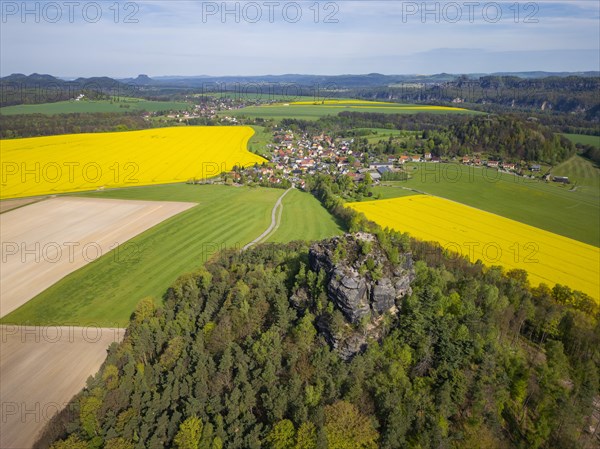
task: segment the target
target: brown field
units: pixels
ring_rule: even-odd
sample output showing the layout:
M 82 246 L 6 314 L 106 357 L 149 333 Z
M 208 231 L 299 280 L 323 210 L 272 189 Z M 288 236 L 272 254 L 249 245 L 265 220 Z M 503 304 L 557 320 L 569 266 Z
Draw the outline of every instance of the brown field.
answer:
M 167 219 L 195 205 L 194 203 L 118 200 L 65 197 L 54 198 L 22 207 L 0 215 L 0 240 L 2 247 L 2 259 L 0 263 L 0 318 L 14 310 L 70 273 L 123 244 L 133 237 Z
M 28 327 L 7 325 L 0 327 L 1 342 L 0 363 L 1 380 L 0 385 L 0 397 L 2 412 L 2 420 L 0 424 L 0 447 L 4 449 L 14 448 L 23 449 L 32 447 L 39 433 L 56 412 L 65 407 L 71 398 L 83 388 L 88 377 L 96 373 L 106 357 L 106 350 L 112 342 L 120 342 L 125 334 L 123 329 L 67 327 Z M 76 419 L 76 411 L 71 411 Z
M 31 197 L 29 198 L 23 198 L 4 200 L 0 200 L 0 214 L 16 208 L 17 208 L 42 200 L 46 197 Z

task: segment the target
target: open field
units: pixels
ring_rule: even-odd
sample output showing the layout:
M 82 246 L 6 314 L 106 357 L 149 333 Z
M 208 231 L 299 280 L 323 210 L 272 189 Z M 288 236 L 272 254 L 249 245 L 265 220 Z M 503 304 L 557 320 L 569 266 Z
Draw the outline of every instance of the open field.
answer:
M 194 127 L 190 126 L 154 129 L 139 131 L 90 134 L 75 134 L 7 140 L 2 142 L 1 153 L 3 162 L 0 198 L 11 198 L 102 189 L 116 187 L 184 182 L 193 178 L 201 179 L 214 176 L 237 165 L 245 166 L 264 162 L 263 158 L 247 151 L 247 142 L 255 132 L 249 127 Z
M 287 242 L 295 240 L 305 240 L 309 241 L 327 238 L 342 234 L 343 230 L 335 220 L 314 196 L 308 193 L 294 189 L 289 192 L 283 200 L 283 208 L 279 227 L 267 238 L 266 242 Z
M 190 104 L 182 102 L 170 102 L 154 101 L 132 98 L 120 98 L 116 101 L 112 100 L 96 100 L 64 101 L 52 103 L 17 105 L 4 107 L 0 108 L 0 114 L 6 115 L 27 114 L 44 114 L 49 115 L 69 113 L 97 113 L 143 111 L 152 112 L 189 109 Z
M 569 134 L 565 133 L 564 136 L 576 144 L 591 145 L 600 148 L 600 136 L 593 136 L 581 134 Z
M 95 323 L 104 326 L 126 326 L 131 313 L 139 300 L 147 296 L 153 296 L 159 300 L 167 289 L 180 275 L 196 270 L 215 252 L 224 248 L 241 247 L 264 231 L 269 226 L 271 209 L 277 199 L 282 192 L 274 189 L 255 189 L 220 186 L 179 184 L 175 185 L 155 186 L 90 193 L 86 197 L 137 200 L 175 201 L 198 204 L 194 207 L 152 228 L 132 239 L 116 259 L 112 253 L 105 254 L 50 287 L 4 318 L 1 322 L 39 325 L 73 323 L 83 325 Z
M 260 126 L 253 125 L 251 126 L 254 131 L 254 133 L 248 142 L 248 148 L 251 152 L 259 155 L 265 157 L 269 155 L 270 151 L 266 145 L 272 143 L 273 139 L 272 133 L 267 128 Z
M 382 140 L 387 141 L 391 136 L 395 142 L 404 141 L 408 140 L 409 136 L 421 136 L 422 132 L 382 128 L 354 128 L 348 130 L 344 137 L 347 138 L 353 138 L 357 137 L 362 139 L 366 138 L 369 144 L 375 144 Z
M 415 195 L 401 198 L 348 204 L 351 208 L 364 213 L 367 217 L 384 227 L 388 226 L 402 232 L 406 232 L 421 240 L 438 242 L 446 249 L 469 257 L 471 261 L 481 260 L 486 265 L 500 265 L 508 269 L 522 269 L 528 271 L 531 284 L 545 283 L 551 287 L 558 283 L 587 293 L 598 301 L 600 297 L 600 249 L 571 239 L 451 201 L 427 195 Z
M 577 186 L 586 186 L 596 189 L 600 189 L 600 168 L 596 167 L 593 162 L 579 155 L 574 155 L 566 161 L 555 167 L 551 171 L 554 176 L 567 176 L 571 182 Z
M 568 186 L 528 179 L 490 169 L 456 164 L 446 164 L 410 163 L 405 166 L 412 179 L 393 184 L 442 197 L 502 216 L 595 246 L 600 246 L 600 192 L 593 187 L 583 186 L 573 190 Z M 376 191 L 381 192 L 383 197 L 405 196 L 406 192 L 398 187 L 382 187 Z
M 46 327 L 0 326 L 1 342 L 0 370 L 2 377 L 0 384 L 0 396 L 2 400 L 2 419 L 0 437 L 0 448 L 31 448 L 39 433 L 56 412 L 64 408 L 73 396 L 83 388 L 88 377 L 96 373 L 106 358 L 106 351 L 111 343 L 123 341 L 124 329 L 112 329 L 69 327 Z M 69 411 L 70 419 L 78 419 L 78 410 Z
M 5 316 L 64 277 L 114 249 L 110 256 L 118 263 L 126 248 L 125 242 L 155 225 L 195 205 L 195 203 L 127 201 L 117 200 L 72 198 L 63 197 L 45 200 L 0 215 L 0 239 L 2 246 L 2 256 L 0 276 L 0 317 Z
M 194 202 L 198 205 L 150 229 L 131 240 L 128 248 L 117 261 L 110 252 L 66 277 L 2 319 L 3 323 L 37 324 L 94 323 L 106 326 L 125 326 L 137 302 L 145 296 L 154 296 L 158 300 L 179 276 L 199 268 L 216 251 L 227 248 L 241 248 L 265 231 L 270 224 L 272 207 L 284 191 L 276 189 L 199 185 L 173 184 L 87 193 L 84 197 L 168 201 Z M 304 214 L 296 214 L 297 220 L 284 223 L 277 232 L 285 233 L 290 239 L 323 238 L 329 236 L 330 224 L 323 227 L 321 237 L 318 233 L 322 226 L 309 223 L 312 216 L 331 220 L 323 209 L 316 212 L 311 209 L 321 207 L 317 200 L 311 201 L 302 196 L 303 206 L 308 208 Z
M 232 111 L 227 111 L 227 115 L 244 116 L 251 118 L 259 117 L 272 119 L 291 118 L 314 120 L 327 115 L 335 115 L 340 112 L 344 111 L 367 112 L 397 114 L 438 113 L 467 113 L 472 114 L 476 112 L 465 109 L 440 106 L 415 105 L 407 104 L 363 101 L 359 100 L 326 100 L 323 102 L 305 101 L 258 106 L 252 106 Z

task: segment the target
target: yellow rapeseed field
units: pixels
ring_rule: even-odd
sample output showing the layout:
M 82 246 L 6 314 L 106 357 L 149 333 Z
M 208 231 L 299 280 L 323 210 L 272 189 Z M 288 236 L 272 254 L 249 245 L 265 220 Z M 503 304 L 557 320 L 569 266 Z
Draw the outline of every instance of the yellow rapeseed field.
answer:
M 355 210 L 364 213 L 366 217 L 382 226 L 409 233 L 414 237 L 422 240 L 439 242 L 446 249 L 469 257 L 471 261 L 480 260 L 487 265 L 500 265 L 508 269 L 523 269 L 528 272 L 531 284 L 545 283 L 552 287 L 558 283 L 586 293 L 596 299 L 600 300 L 600 249 L 556 234 L 490 213 L 441 198 L 425 195 L 416 195 L 387 200 L 353 203 L 348 205 Z
M 0 195 L 1 199 L 129 186 L 182 182 L 195 178 L 200 179 L 212 177 L 237 165 L 245 166 L 265 162 L 263 158 L 247 151 L 247 142 L 254 132 L 251 127 L 198 127 L 188 126 L 125 132 L 82 134 L 75 134 L 7 140 L 0 141 L 1 177 Z
M 334 99 L 330 100 L 324 100 L 302 101 L 297 101 L 289 103 L 292 105 L 322 105 L 320 104 L 329 105 L 333 105 L 356 104 L 365 104 L 363 105 L 377 104 L 396 105 L 395 103 L 387 102 L 376 101 L 358 100 L 346 99 L 348 100 L 338 99 Z

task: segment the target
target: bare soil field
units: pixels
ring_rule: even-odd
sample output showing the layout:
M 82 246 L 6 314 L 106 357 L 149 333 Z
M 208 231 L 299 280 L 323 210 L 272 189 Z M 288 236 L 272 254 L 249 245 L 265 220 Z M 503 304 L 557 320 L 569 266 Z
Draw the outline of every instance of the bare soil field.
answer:
M 117 258 L 123 244 L 133 237 L 169 218 L 196 205 L 195 203 L 142 201 L 63 197 L 46 200 L 0 214 L 0 240 L 2 247 L 2 258 L 0 262 L 0 317 L 3 317 L 67 275 L 112 250 Z
M 1 410 L 0 433 L 0 447 L 4 449 L 17 449 L 31 448 L 40 432 L 53 415 L 66 406 L 70 399 L 84 387 L 88 377 L 96 373 L 106 357 L 106 351 L 112 342 L 120 342 L 124 335 L 125 329 L 66 327 L 30 327 L 6 325 L 0 327 L 0 392 Z M 77 419 L 77 410 L 72 410 L 73 418 Z

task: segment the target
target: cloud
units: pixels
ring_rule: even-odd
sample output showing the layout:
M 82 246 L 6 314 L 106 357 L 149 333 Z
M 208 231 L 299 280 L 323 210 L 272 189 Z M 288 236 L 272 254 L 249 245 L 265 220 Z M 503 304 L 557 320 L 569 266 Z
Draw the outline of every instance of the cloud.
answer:
M 65 17 L 55 23 L 43 19 L 36 22 L 32 16 L 4 15 L 0 33 L 0 72 L 3 76 L 15 72 L 44 72 L 67 76 L 107 75 L 121 77 L 145 73 L 156 75 L 315 73 L 321 74 L 381 72 L 386 73 L 416 73 L 542 70 L 599 70 L 600 32 L 598 25 L 600 3 L 595 1 L 499 2 L 502 16 L 494 22 L 492 2 L 481 2 L 472 11 L 472 20 L 465 2 L 428 2 L 428 15 L 422 9 L 423 2 L 377 1 L 299 2 L 301 15 L 295 22 L 298 8 L 285 0 L 272 8 L 263 2 L 228 2 L 227 11 L 222 10 L 222 2 L 180 1 L 138 1 L 139 10 L 120 2 L 117 15 L 113 3 L 102 3 L 102 18 L 94 23 L 86 22 L 82 6 L 72 23 Z M 451 4 L 458 4 L 461 9 L 461 21 L 448 20 L 459 10 Z M 253 3 L 260 8 L 260 20 L 254 21 L 257 9 L 247 6 Z M 471 50 L 475 42 L 479 50 Z

